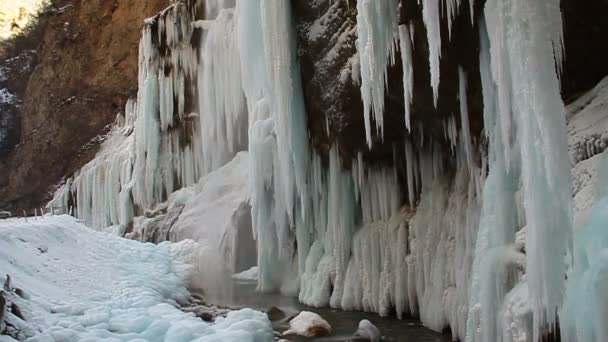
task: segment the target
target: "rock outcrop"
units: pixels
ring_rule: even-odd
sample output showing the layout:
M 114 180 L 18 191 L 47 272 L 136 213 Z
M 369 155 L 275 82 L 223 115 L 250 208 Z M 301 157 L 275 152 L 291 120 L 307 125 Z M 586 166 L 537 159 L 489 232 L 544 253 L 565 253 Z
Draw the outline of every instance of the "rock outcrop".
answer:
M 20 117 L 20 132 L 18 142 L 7 155 L 0 157 L 0 208 L 35 208 L 48 199 L 50 188 L 65 175 L 72 173 L 94 156 L 96 144 L 86 145 L 101 133 L 123 107 L 128 97 L 135 94 L 137 86 L 138 46 L 143 20 L 167 6 L 168 0 L 116 0 L 108 1 L 58 0 L 51 3 L 38 51 L 38 63 L 32 73 L 23 96 Z

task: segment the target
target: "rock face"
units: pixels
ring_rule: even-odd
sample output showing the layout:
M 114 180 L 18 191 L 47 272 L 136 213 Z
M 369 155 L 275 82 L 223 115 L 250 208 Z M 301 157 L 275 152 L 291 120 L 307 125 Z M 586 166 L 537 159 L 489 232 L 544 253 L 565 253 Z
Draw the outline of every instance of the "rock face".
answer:
M 0 156 L 0 207 L 17 208 L 29 208 L 39 206 L 47 197 L 50 186 L 58 182 L 64 175 L 71 174 L 94 155 L 95 148 L 83 149 L 85 145 L 102 132 L 105 126 L 112 122 L 128 97 L 135 94 L 137 85 L 138 55 L 138 46 L 143 20 L 167 6 L 168 0 L 114 0 L 108 1 L 60 0 L 52 2 L 38 54 L 39 62 L 32 74 L 22 99 L 20 136 L 17 145 L 6 155 Z
M 396 64 L 388 68 L 388 85 L 385 95 L 384 140 L 377 134 L 373 136 L 374 147 L 372 153 L 366 147 L 362 104 L 359 86 L 352 76 L 353 63 L 357 62 L 356 49 L 357 32 L 356 28 L 357 0 L 340 1 L 320 0 L 293 2 L 298 31 L 298 43 L 310 135 L 314 145 L 321 151 L 326 152 L 334 144 L 338 144 L 344 160 L 350 160 L 359 151 L 363 152 L 366 159 L 376 162 L 392 163 L 394 145 L 400 148 L 407 133 L 404 124 L 404 106 L 401 61 L 396 57 Z M 442 121 L 450 115 L 459 113 L 458 92 L 458 66 L 462 66 L 468 77 L 468 91 L 469 118 L 473 139 L 480 138 L 483 127 L 483 108 L 478 60 L 479 48 L 479 18 L 483 13 L 484 1 L 476 1 L 474 11 L 476 25 L 471 25 L 469 2 L 463 1 L 453 25 L 450 39 L 448 35 L 447 19 L 442 18 L 441 28 L 442 42 L 440 73 L 439 102 L 437 108 L 433 105 L 433 95 L 430 85 L 429 62 L 429 52 L 426 29 L 422 19 L 422 9 L 416 0 L 401 0 L 400 24 L 412 25 L 414 34 L 413 45 L 414 91 L 412 108 L 412 128 L 420 124 L 424 127 L 424 134 L 443 140 Z M 572 0 L 563 0 L 561 5 L 564 18 L 565 59 L 563 67 L 562 89 L 565 100 L 596 85 L 608 72 L 608 49 L 602 40 L 608 30 L 608 24 L 599 16 L 608 10 L 608 2 L 601 0 L 583 2 Z

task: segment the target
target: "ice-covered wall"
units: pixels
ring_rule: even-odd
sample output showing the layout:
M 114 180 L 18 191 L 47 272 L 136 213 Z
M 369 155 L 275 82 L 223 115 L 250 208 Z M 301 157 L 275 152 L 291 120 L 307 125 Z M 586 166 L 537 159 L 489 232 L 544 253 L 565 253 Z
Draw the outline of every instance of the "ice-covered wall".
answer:
M 134 216 L 168 199 L 169 195 L 180 188 L 194 185 L 203 176 L 225 164 L 247 146 L 247 113 L 241 84 L 238 51 L 236 47 L 235 22 L 232 9 L 223 9 L 223 2 L 218 3 L 214 16 L 203 20 L 197 20 L 197 7 L 190 3 L 179 2 L 145 21 L 139 48 L 139 83 L 137 99 L 129 101 L 117 124 L 94 159 L 69 179 L 49 205 L 59 211 L 68 212 L 73 204 L 77 216 L 85 220 L 88 225 L 99 228 L 120 224 L 125 227 Z

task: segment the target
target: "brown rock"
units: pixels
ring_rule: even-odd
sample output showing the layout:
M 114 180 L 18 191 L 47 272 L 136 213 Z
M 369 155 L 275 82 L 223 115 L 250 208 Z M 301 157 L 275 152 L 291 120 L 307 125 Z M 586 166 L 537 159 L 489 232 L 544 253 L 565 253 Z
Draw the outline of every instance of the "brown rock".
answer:
M 48 199 L 50 187 L 55 184 L 64 176 L 72 173 L 93 157 L 98 143 L 94 143 L 84 149 L 80 149 L 101 133 L 122 109 L 127 98 L 136 94 L 138 66 L 138 45 L 143 20 L 169 5 L 169 0 L 58 0 L 52 6 L 66 10 L 50 12 L 39 48 L 39 63 L 33 71 L 23 98 L 20 141 L 10 154 L 0 160 L 0 207 L 25 208 L 37 207 Z

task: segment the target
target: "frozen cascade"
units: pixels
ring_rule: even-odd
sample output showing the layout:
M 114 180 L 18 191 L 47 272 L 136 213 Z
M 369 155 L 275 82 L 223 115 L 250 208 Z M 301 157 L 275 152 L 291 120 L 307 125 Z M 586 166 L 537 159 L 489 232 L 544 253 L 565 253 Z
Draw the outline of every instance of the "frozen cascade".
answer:
M 384 95 L 387 82 L 387 69 L 388 63 L 394 64 L 395 50 L 399 36 L 404 37 L 399 33 L 398 22 L 398 11 L 399 1 L 395 0 L 376 1 L 370 0 L 357 0 L 357 31 L 358 35 L 357 46 L 360 58 L 361 80 L 361 94 L 364 106 L 365 129 L 368 146 L 372 147 L 371 130 L 371 117 L 375 121 L 378 131 L 382 137 L 383 131 Z
M 124 134 L 112 134 L 94 160 L 78 172 L 57 193 L 56 199 L 49 203 L 49 207 L 62 207 L 67 214 L 70 197 L 75 199 L 76 215 L 97 229 L 122 223 L 125 227 L 135 214 L 135 209 L 151 209 L 178 189 L 196 184 L 201 177 L 230 161 L 238 152 L 246 148 L 248 120 L 241 83 L 240 58 L 238 53 L 233 9 L 226 9 L 226 0 L 213 3 L 214 17 L 197 22 L 185 3 L 179 2 L 146 21 L 140 42 L 139 67 L 139 88 L 136 101 L 128 101 L 122 121 L 117 127 Z M 198 44 L 191 41 L 195 30 L 204 30 L 200 44 L 207 47 L 199 52 Z
M 561 64 L 561 26 L 558 0 L 507 3 L 497 0 L 488 0 L 482 21 L 480 67 L 484 105 L 484 120 L 489 147 L 487 180 L 484 157 L 476 154 L 468 123 L 467 75 L 459 68 L 460 113 L 444 118 L 444 142 L 425 134 L 421 122 L 403 144 L 405 163 L 379 167 L 366 164 L 360 151 L 354 159 L 342 161 L 339 146 L 332 146 L 327 157 L 316 153 L 309 143 L 290 2 L 281 0 L 241 1 L 208 1 L 208 17 L 199 21 L 181 1 L 146 23 L 140 46 L 140 71 L 138 99 L 128 104 L 123 117 L 95 159 L 66 181 L 49 207 L 66 208 L 75 201 L 77 215 L 95 228 L 118 225 L 123 229 L 140 210 L 150 209 L 180 188 L 195 184 L 201 177 L 225 164 L 239 151 L 248 147 L 253 229 L 258 243 L 259 290 L 292 293 L 308 305 L 389 313 L 419 315 L 425 325 L 438 331 L 450 326 L 454 338 L 471 341 L 506 340 L 514 334 L 503 325 L 520 317 L 509 317 L 509 304 L 529 292 L 534 318 L 534 335 L 553 325 L 565 291 L 564 278 L 570 238 L 569 168 L 565 150 L 563 111 L 557 75 L 549 59 Z M 367 142 L 371 148 L 371 120 L 381 135 L 387 67 L 393 61 L 398 38 L 403 71 L 406 128 L 411 131 L 410 110 L 413 95 L 412 26 L 398 24 L 398 1 L 358 0 L 358 45 Z M 597 338 L 605 332 L 582 336 L 581 329 L 589 332 L 590 312 L 601 309 L 589 303 L 583 309 L 572 299 L 580 289 L 590 289 L 590 276 L 603 270 L 603 249 L 582 253 L 589 239 L 583 236 L 575 242 L 574 273 L 584 280 L 568 283 L 568 300 L 559 315 L 570 339 Z M 437 103 L 441 52 L 440 0 L 421 0 L 430 49 L 431 81 Z M 445 0 L 450 29 L 462 1 Z M 518 236 L 527 236 L 527 255 L 523 254 Z M 589 231 L 595 231 L 600 218 L 590 221 Z M 573 313 L 578 311 L 586 319 L 576 319 Z M 200 33 L 200 45 L 191 42 Z
M 237 46 L 236 23 L 234 16 L 234 9 L 222 9 L 214 20 L 206 26 L 204 41 L 204 45 L 201 51 L 202 68 L 199 68 L 198 85 L 200 104 L 200 112 L 205 114 L 200 116 L 203 159 L 203 174 L 207 174 L 227 163 L 239 151 L 244 149 L 247 144 L 247 133 L 248 125 L 245 106 L 245 99 L 242 88 L 239 51 Z
M 520 186 L 527 228 L 527 281 L 534 320 L 533 339 L 538 340 L 542 329 L 554 330 L 556 313 L 561 304 L 564 293 L 564 277 L 566 273 L 566 257 L 569 253 L 571 242 L 571 219 L 570 166 L 567 151 L 564 108 L 560 95 L 558 77 L 553 64 L 547 62 L 555 59 L 559 65 L 561 58 L 561 15 L 558 1 L 537 1 L 510 3 L 494 0 L 486 2 L 485 13 L 486 25 L 482 25 L 482 42 L 481 69 L 485 107 L 484 122 L 488 129 L 491 148 L 490 172 L 484 193 L 485 199 L 476 254 L 478 260 L 484 258 L 497 248 L 502 248 L 514 240 L 514 234 L 519 228 L 513 199 Z M 497 339 L 494 317 L 505 293 L 492 292 L 496 283 L 504 283 L 504 279 L 482 278 L 484 263 L 476 260 L 476 270 L 473 277 L 473 287 L 478 289 L 472 296 L 467 340 Z M 481 331 L 481 336 L 476 336 L 474 331 Z M 494 217 L 497 212 L 505 217 Z M 506 256 L 496 262 L 504 262 Z M 492 207 L 506 209 L 498 211 Z M 488 34 L 485 38 L 484 26 Z M 483 262 L 492 262 L 491 258 Z

